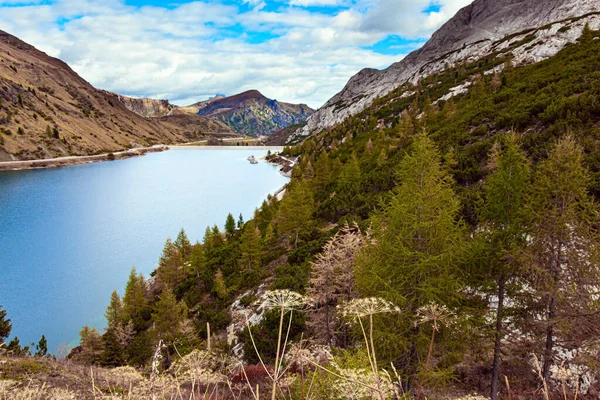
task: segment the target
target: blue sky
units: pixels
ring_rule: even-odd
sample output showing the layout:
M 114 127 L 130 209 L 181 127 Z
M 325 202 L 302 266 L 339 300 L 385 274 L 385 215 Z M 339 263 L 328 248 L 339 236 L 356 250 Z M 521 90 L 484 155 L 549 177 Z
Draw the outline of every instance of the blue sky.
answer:
M 434 30 L 472 0 L 211 0 L 189 1 L 129 0 L 0 0 L 0 29 L 15 35 L 53 56 L 60 58 L 96 87 L 136 97 L 167 98 L 177 104 L 182 105 L 205 99 L 216 93 L 234 94 L 249 89 L 257 89 L 267 96 L 283 101 L 305 103 L 316 108 L 342 89 L 349 78 L 363 68 L 384 68 L 422 45 Z

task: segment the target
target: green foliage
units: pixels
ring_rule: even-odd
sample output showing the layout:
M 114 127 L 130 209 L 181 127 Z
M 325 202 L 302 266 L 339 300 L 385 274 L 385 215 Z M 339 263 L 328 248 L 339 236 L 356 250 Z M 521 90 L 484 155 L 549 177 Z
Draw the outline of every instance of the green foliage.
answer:
M 126 320 L 133 319 L 137 326 L 140 324 L 139 317 L 146 305 L 146 289 L 145 281 L 141 273 L 138 275 L 134 266 L 130 273 L 122 301 L 123 305 L 123 319 Z
M 107 322 L 109 327 L 114 326 L 118 323 L 122 322 L 123 316 L 123 308 L 121 300 L 116 290 L 111 294 L 110 303 L 106 310 L 105 315 Z
M 187 314 L 187 308 L 183 303 L 178 303 L 176 298 L 172 292 L 168 290 L 164 290 L 161 294 L 152 314 L 152 318 L 154 323 L 153 331 L 156 338 L 161 339 L 167 343 L 172 343 L 176 336 L 180 333 L 181 325 Z
M 226 219 L 225 226 L 225 232 L 226 230 L 227 234 L 232 235 L 234 232 L 236 228 L 236 225 L 235 220 L 232 214 L 230 213 L 229 213 Z
M 4 343 L 5 339 L 7 339 L 10 335 L 12 328 L 11 320 L 7 318 L 7 311 L 3 309 L 2 310 L 2 306 L 0 306 L 0 344 Z
M 433 302 L 453 306 L 458 305 L 461 271 L 459 267 L 465 248 L 465 233 L 462 224 L 458 223 L 459 202 L 452 189 L 452 181 L 441 165 L 440 157 L 431 140 L 425 134 L 416 136 L 410 152 L 401 162 L 397 172 L 399 185 L 393 190 L 393 195 L 383 211 L 375 220 L 376 228 L 376 245 L 367 247 L 363 256 L 359 258 L 356 278 L 358 287 L 362 295 L 381 297 L 398 305 L 407 312 L 401 316 L 382 317 L 387 322 L 379 325 L 377 334 L 379 346 L 376 350 L 384 360 L 397 362 L 404 370 L 402 375 L 412 380 L 417 372 L 417 366 L 427 342 L 421 330 L 415 326 L 417 309 Z
M 46 356 L 48 352 L 47 344 L 47 340 L 43 334 L 42 336 L 38 343 L 36 347 L 37 352 L 36 350 L 35 356 L 42 357 Z

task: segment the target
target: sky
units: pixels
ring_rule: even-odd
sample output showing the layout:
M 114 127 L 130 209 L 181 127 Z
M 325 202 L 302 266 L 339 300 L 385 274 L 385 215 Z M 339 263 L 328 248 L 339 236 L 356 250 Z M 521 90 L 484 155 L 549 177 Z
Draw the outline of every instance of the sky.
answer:
M 434 31 L 472 0 L 204 0 L 200 1 L 166 0 L 0 0 L 0 29 L 16 36 L 43 51 L 66 62 L 78 73 L 96 87 L 129 96 L 168 99 L 176 105 L 187 105 L 220 94 L 232 95 L 246 90 L 257 89 L 270 98 L 293 103 L 304 103 L 316 109 L 342 89 L 350 77 L 364 68 L 385 68 L 424 44 Z

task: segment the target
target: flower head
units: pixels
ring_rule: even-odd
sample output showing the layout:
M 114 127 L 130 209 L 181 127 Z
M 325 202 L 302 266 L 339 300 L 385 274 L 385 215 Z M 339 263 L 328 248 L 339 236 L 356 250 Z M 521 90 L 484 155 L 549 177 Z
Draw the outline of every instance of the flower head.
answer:
M 433 322 L 433 326 L 436 331 L 440 330 L 439 329 L 439 323 L 447 326 L 451 323 L 453 319 L 454 313 L 448 309 L 445 305 L 440 305 L 434 302 L 422 307 L 417 310 L 417 315 L 418 319 L 415 324 L 422 324 L 428 322 Z
M 397 313 L 401 312 L 400 308 L 389 301 L 379 298 L 372 297 L 370 298 L 366 298 L 354 299 L 344 304 L 338 305 L 338 309 L 342 317 L 352 317 L 359 318 L 376 314 L 385 313 Z
M 265 309 L 274 309 L 295 310 L 304 308 L 309 305 L 308 299 L 296 292 L 288 290 L 274 290 L 265 292 L 258 301 L 259 307 Z

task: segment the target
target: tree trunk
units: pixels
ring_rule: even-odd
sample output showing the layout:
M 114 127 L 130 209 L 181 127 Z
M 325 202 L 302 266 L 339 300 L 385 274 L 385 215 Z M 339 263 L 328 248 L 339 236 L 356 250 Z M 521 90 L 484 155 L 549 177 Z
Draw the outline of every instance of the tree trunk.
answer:
M 505 287 L 505 278 L 503 275 L 498 282 L 498 302 L 496 324 L 495 341 L 492 376 L 491 387 L 491 400 L 497 400 L 499 393 L 499 382 L 501 358 L 502 323 L 503 319 Z
M 546 342 L 543 367 L 542 374 L 545 381 L 548 382 L 550 375 L 550 368 L 553 362 L 553 334 L 554 320 L 556 312 L 556 302 L 554 296 L 551 295 L 549 299 L 548 312 L 548 325 L 546 329 Z

